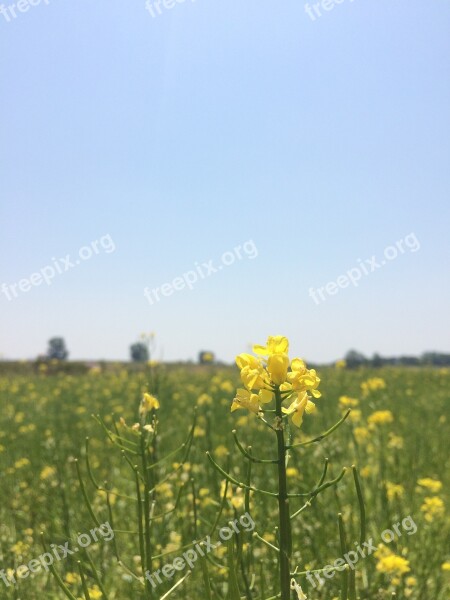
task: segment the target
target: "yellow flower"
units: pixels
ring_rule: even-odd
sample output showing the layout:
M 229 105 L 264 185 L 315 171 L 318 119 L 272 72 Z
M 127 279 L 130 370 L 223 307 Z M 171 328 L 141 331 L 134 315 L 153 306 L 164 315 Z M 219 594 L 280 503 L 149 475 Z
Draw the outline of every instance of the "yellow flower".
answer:
M 236 363 L 240 371 L 241 380 L 247 390 L 239 389 L 231 407 L 232 412 L 241 407 L 248 408 L 251 412 L 258 413 L 261 405 L 272 401 L 278 388 L 282 394 L 282 401 L 290 399 L 292 403 L 288 409 L 283 407 L 284 413 L 292 416 L 293 423 L 300 427 L 304 412 L 312 412 L 315 406 L 308 396 L 308 392 L 316 398 L 322 396 L 318 390 L 320 379 L 314 369 L 308 370 L 304 362 L 300 358 L 295 358 L 290 362 L 287 352 L 289 347 L 288 339 L 282 336 L 269 336 L 266 346 L 254 345 L 254 353 L 267 357 L 265 360 L 246 353 L 239 354 L 236 358 Z
M 442 499 L 436 496 L 432 497 L 425 497 L 422 505 L 421 510 L 424 514 L 425 521 L 432 522 L 436 519 L 434 518 L 438 519 L 444 515 L 445 511 L 445 507 L 444 503 Z
M 198 425 L 197 425 L 194 430 L 193 436 L 196 437 L 203 437 L 207 434 L 206 433 L 205 429 L 204 429 Z
M 236 426 L 239 427 L 244 427 L 248 426 L 249 422 L 249 416 L 247 415 L 241 415 L 236 421 Z
M 241 379 L 246 388 L 250 390 L 255 389 L 263 389 L 267 387 L 270 383 L 267 376 L 266 372 L 261 363 L 256 359 L 256 366 L 246 365 L 241 368 Z
M 227 488 L 227 493 L 226 497 L 231 503 L 235 509 L 240 509 L 244 504 L 244 496 L 243 492 L 241 488 L 234 488 L 229 484 Z M 224 481 L 222 481 L 221 486 L 220 492 L 220 496 L 223 497 L 225 490 L 225 485 L 226 485 Z
M 45 480 L 55 475 L 57 470 L 53 467 L 49 466 L 46 466 L 41 470 L 40 477 L 41 480 Z
M 403 497 L 405 491 L 403 486 L 399 484 L 397 484 L 390 482 L 386 482 L 386 486 L 387 498 L 391 501 L 396 498 L 400 498 Z
M 286 469 L 286 473 L 287 477 L 298 478 L 300 475 L 298 469 L 294 467 L 289 467 Z
M 14 463 L 14 468 L 17 469 L 24 468 L 22 467 L 28 466 L 31 464 L 29 459 L 27 458 L 21 458 Z
M 269 356 L 267 366 L 267 371 L 269 372 L 272 382 L 277 385 L 280 385 L 286 381 L 287 373 L 289 365 L 289 358 L 287 354 L 273 354 Z
M 354 398 L 351 398 L 347 396 L 341 396 L 339 399 L 339 404 L 341 408 L 357 407 L 359 404 L 359 400 Z
M 357 443 L 362 443 L 370 434 L 368 429 L 364 427 L 357 427 L 354 429 L 354 433 Z
M 228 454 L 228 450 L 226 446 L 222 445 L 220 445 L 215 449 L 215 453 L 218 457 L 222 457 L 227 455 Z
M 139 414 L 141 418 L 145 418 L 149 411 L 159 409 L 160 405 L 156 397 L 145 392 L 141 401 L 139 410 Z
M 248 367 L 251 369 L 257 369 L 262 368 L 261 362 L 257 358 L 250 354 L 246 353 L 242 353 L 235 357 L 236 363 L 239 369 L 244 369 L 242 368 Z
M 444 561 L 446 562 L 442 563 L 441 568 L 443 571 L 450 571 L 450 561 Z
M 338 369 L 342 369 L 346 368 L 347 364 L 345 360 L 343 359 L 339 360 L 338 359 L 335 363 L 335 368 Z
M 25 417 L 25 413 L 21 412 L 17 412 L 14 419 L 16 423 L 22 423 Z
M 376 411 L 369 416 L 367 420 L 369 424 L 374 425 L 378 425 L 387 424 L 393 422 L 394 418 L 392 412 L 388 410 L 382 411 Z
M 212 404 L 212 397 L 208 394 L 204 393 L 200 395 L 197 402 L 199 406 Z
M 438 480 L 430 478 L 422 478 L 417 481 L 418 485 L 423 487 L 429 490 L 430 492 L 435 493 L 439 493 L 442 488 L 442 482 Z
M 361 469 L 360 471 L 361 477 L 365 478 L 369 477 L 372 473 L 373 471 L 371 467 L 370 466 L 366 466 L 362 468 Z
M 98 586 L 94 584 L 94 586 L 93 586 L 88 589 L 91 600 L 98 600 L 102 598 L 104 596 Z
M 23 556 L 29 550 L 29 546 L 25 543 L 23 541 L 19 541 L 12 545 L 11 550 L 14 554 L 16 557 Z
M 407 573 L 411 570 L 409 567 L 409 561 L 402 557 L 390 552 L 384 556 L 382 556 L 378 559 L 377 568 L 376 566 L 378 572 L 398 577 Z
M 375 391 L 386 388 L 386 384 L 384 380 L 378 377 L 370 378 L 366 381 L 361 384 L 361 388 L 364 396 L 367 396 L 371 391 Z
M 239 388 L 231 406 L 231 410 L 232 412 L 240 408 L 247 408 L 251 412 L 256 414 L 259 412 L 260 408 L 259 404 L 260 400 L 259 395 L 242 388 Z
M 361 410 L 355 409 L 354 409 L 350 412 L 349 417 L 350 421 L 355 423 L 360 421 L 362 417 L 362 413 Z
M 267 340 L 266 346 L 256 345 L 253 346 L 253 353 L 264 356 L 270 356 L 274 354 L 287 354 L 289 349 L 289 342 L 287 338 L 283 336 L 269 336 Z
M 288 375 L 288 379 L 291 383 L 294 389 L 300 391 L 309 391 L 315 398 L 319 398 L 321 394 L 317 389 L 320 382 L 320 379 L 314 369 L 308 370 L 303 360 L 298 358 L 294 358 L 291 363 L 291 371 Z
M 390 449 L 402 449 L 404 445 L 404 441 L 402 437 L 396 435 L 392 432 L 390 432 L 389 435 L 389 440 L 387 446 Z
M 65 582 L 69 584 L 74 584 L 78 583 L 81 579 L 79 573 L 69 572 L 65 574 Z
M 220 385 L 220 389 L 223 391 L 230 393 L 234 391 L 234 387 L 233 383 L 229 380 L 225 380 L 227 381 L 223 381 Z
M 299 394 L 289 408 L 282 408 L 284 413 L 291 416 L 293 424 L 300 428 L 303 420 L 303 415 L 305 412 L 308 414 L 312 413 L 316 408 L 314 403 L 310 401 L 309 397 L 305 391 L 303 394 Z

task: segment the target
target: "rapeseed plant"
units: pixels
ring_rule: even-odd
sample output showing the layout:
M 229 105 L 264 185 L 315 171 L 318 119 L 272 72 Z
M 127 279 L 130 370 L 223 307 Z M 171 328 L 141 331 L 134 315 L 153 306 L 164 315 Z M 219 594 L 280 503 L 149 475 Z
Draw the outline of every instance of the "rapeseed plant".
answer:
M 239 482 L 223 469 L 207 454 L 212 464 L 230 483 L 245 491 L 245 505 L 249 511 L 251 493 L 270 496 L 277 499 L 278 507 L 278 547 L 269 544 L 279 554 L 279 574 L 280 596 L 282 600 L 290 600 L 292 590 L 296 591 L 299 598 L 303 597 L 303 592 L 293 578 L 297 571 L 293 572 L 291 563 L 293 549 L 292 536 L 292 519 L 301 514 L 322 491 L 338 483 L 345 474 L 345 467 L 337 478 L 325 482 L 328 464 L 326 460 L 324 470 L 317 484 L 311 491 L 306 493 L 290 492 L 288 488 L 288 472 L 293 470 L 288 465 L 292 453 L 295 449 L 319 442 L 330 435 L 348 417 L 350 410 L 329 430 L 317 438 L 303 442 L 294 442 L 291 424 L 300 429 L 305 415 L 311 414 L 317 409 L 313 400 L 322 397 L 319 389 L 320 379 L 314 369 L 309 369 L 301 358 L 289 358 L 289 340 L 283 336 L 269 336 L 266 345 L 253 345 L 254 355 L 244 353 L 237 356 L 236 361 L 244 388 L 239 388 L 231 406 L 231 411 L 246 409 L 256 417 L 271 433 L 275 437 L 276 458 L 263 459 L 256 457 L 250 448 L 246 449 L 238 439 L 237 432 L 233 431 L 234 439 L 237 447 L 248 463 L 247 479 L 245 483 Z M 276 492 L 262 489 L 251 484 L 251 467 L 253 463 L 276 466 L 278 473 L 278 488 Z M 306 498 L 306 504 L 291 515 L 290 501 L 298 498 Z M 362 508 L 362 496 L 358 482 L 358 497 Z M 354 578 L 351 582 L 351 593 L 354 598 Z M 263 542 L 268 543 L 262 536 L 257 537 Z M 346 575 L 343 584 L 347 586 Z

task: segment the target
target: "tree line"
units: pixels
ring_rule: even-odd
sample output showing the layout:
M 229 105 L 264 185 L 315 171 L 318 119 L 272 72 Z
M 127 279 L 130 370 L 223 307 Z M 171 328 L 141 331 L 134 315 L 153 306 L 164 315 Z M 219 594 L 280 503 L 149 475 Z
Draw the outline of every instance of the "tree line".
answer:
M 445 367 L 450 366 L 450 354 L 435 352 L 426 352 L 419 356 L 382 357 L 380 354 L 376 353 L 370 358 L 355 350 L 350 350 L 345 356 L 345 361 L 346 367 L 352 369 L 365 366 L 366 367 L 379 368 L 385 366 L 432 366 Z

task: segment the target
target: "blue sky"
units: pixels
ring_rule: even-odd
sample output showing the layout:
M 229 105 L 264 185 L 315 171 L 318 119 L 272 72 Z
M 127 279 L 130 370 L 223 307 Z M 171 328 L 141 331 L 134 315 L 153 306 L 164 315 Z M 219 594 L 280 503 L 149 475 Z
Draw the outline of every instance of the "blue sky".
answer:
M 301 1 L 185 0 L 153 18 L 142 0 L 48 1 L 12 18 L 8 0 L 3 3 L 9 20 L 0 13 L 0 62 L 2 74 L 0 284 L 6 286 L 0 294 L 0 353 L 6 358 L 31 358 L 44 351 L 49 336 L 65 336 L 72 358 L 127 359 L 129 345 L 144 331 L 156 331 L 160 355 L 169 360 L 195 358 L 200 349 L 212 349 L 224 361 L 274 333 L 290 336 L 292 353 L 320 362 L 339 358 L 351 347 L 369 354 L 418 354 L 426 350 L 449 351 L 449 261 L 450 4 L 394 0 L 345 0 L 313 22 Z M 420 245 L 414 251 L 404 242 L 396 257 L 356 281 L 314 301 L 308 290 L 324 287 L 375 255 L 381 264 L 385 249 L 412 234 Z M 143 288 L 156 289 L 211 260 L 217 271 L 186 289 L 176 290 L 150 305 Z M 114 251 L 102 249 L 65 272 L 57 273 L 55 263 L 106 236 L 113 241 Z M 244 254 L 231 265 L 219 270 L 222 255 L 252 239 L 258 255 L 251 259 Z M 10 287 L 52 265 L 56 272 L 50 284 L 22 284 L 15 297 Z

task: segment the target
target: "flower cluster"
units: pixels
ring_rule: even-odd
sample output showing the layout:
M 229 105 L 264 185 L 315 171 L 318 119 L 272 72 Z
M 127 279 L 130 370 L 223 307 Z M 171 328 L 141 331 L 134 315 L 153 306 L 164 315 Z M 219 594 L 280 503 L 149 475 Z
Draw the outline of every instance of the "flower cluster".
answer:
M 361 384 L 361 388 L 364 397 L 369 396 L 370 392 L 384 389 L 386 389 L 386 384 L 383 378 L 378 377 L 370 378 Z
M 438 493 L 441 491 L 442 487 L 442 482 L 439 480 L 427 477 L 425 478 L 421 478 L 417 480 L 417 484 L 423 488 L 425 488 L 431 492 L 432 493 Z
M 375 554 L 378 561 L 376 568 L 378 572 L 386 574 L 394 578 L 393 582 L 398 584 L 401 576 L 410 571 L 409 561 L 403 557 L 394 553 L 384 545 L 380 543 Z
M 376 411 L 369 416 L 367 420 L 368 424 L 373 426 L 380 425 L 388 424 L 394 422 L 394 416 L 390 410 L 382 410 L 380 411 Z
M 444 516 L 445 512 L 445 505 L 443 501 L 440 497 L 436 496 L 430 497 L 425 497 L 423 503 L 420 508 L 424 515 L 425 520 L 430 523 L 434 522 L 437 519 L 439 519 Z
M 288 338 L 281 336 L 269 336 L 265 346 L 257 345 L 253 346 L 253 351 L 257 356 L 244 353 L 236 356 L 236 363 L 240 370 L 241 379 L 245 387 L 238 389 L 231 407 L 232 411 L 242 408 L 246 408 L 251 412 L 257 414 L 263 411 L 262 406 L 271 403 L 276 393 L 280 393 L 283 401 L 290 400 L 290 406 L 282 408 L 283 413 L 292 417 L 292 422 L 300 428 L 305 411 L 308 415 L 315 410 L 315 405 L 311 400 L 311 396 L 318 399 L 321 395 L 318 389 L 320 380 L 314 369 L 307 369 L 304 361 L 299 358 L 290 359 L 288 355 L 289 345 Z
M 140 418 L 145 420 L 147 414 L 153 410 L 156 410 L 160 408 L 160 404 L 156 397 L 148 393 L 144 393 L 140 404 L 139 411 Z
M 388 500 L 392 501 L 393 500 L 397 498 L 399 499 L 403 497 L 405 492 L 404 487 L 400 484 L 396 484 L 392 482 L 386 481 L 386 492 Z

